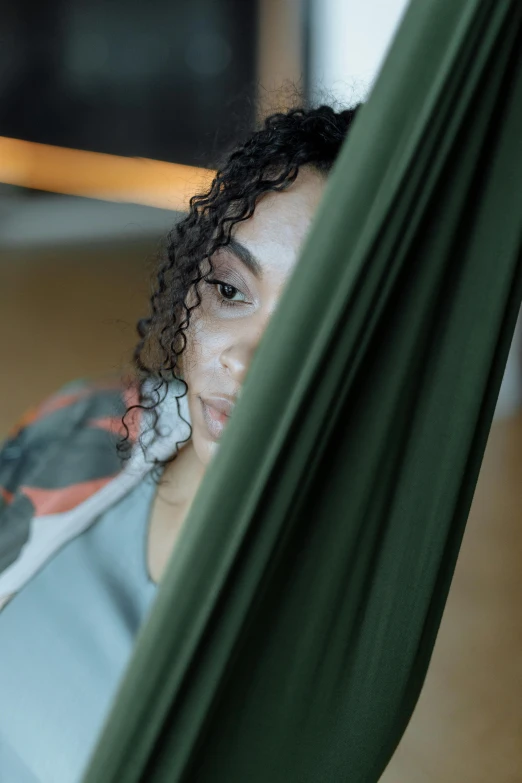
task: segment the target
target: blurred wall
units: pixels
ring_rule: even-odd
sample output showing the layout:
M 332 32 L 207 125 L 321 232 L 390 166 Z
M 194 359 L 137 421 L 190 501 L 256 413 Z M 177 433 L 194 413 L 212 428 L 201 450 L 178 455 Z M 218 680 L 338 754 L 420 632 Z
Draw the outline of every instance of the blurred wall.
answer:
M 366 3 L 355 0 L 310 0 L 310 48 L 309 81 L 312 95 L 321 89 L 329 90 L 335 98 L 349 105 L 367 94 L 379 70 L 395 32 L 408 5 L 408 0 L 372 0 Z
M 131 353 L 138 339 L 135 328 L 138 318 L 148 314 L 149 288 L 147 264 L 154 254 L 156 242 L 135 241 L 131 244 L 102 243 L 83 247 L 68 245 L 40 250 L 11 249 L 0 253 L 0 332 L 2 336 L 2 404 L 0 408 L 0 440 L 25 411 L 55 391 L 63 384 L 76 378 L 93 377 L 106 373 L 120 373 L 130 360 Z
M 307 56 L 309 9 L 308 0 L 259 0 L 258 11 L 257 75 L 258 83 L 258 111 L 260 116 L 276 109 L 281 97 L 276 93 L 283 87 L 289 97 L 291 90 L 295 90 L 294 99 L 307 94 Z
M 120 0 L 19 0 L 3 4 L 0 38 L 0 135 L 46 144 L 209 167 L 254 122 L 258 56 L 258 0 L 154 0 L 132 5 Z M 136 344 L 135 322 L 149 311 L 149 260 L 177 215 L 131 205 L 89 200 L 0 185 L 0 316 L 3 382 L 0 438 L 27 409 L 73 378 L 120 371 Z
M 235 137 L 238 121 L 250 123 L 255 113 L 249 101 L 255 96 L 257 20 L 257 2 L 240 0 L 149 0 L 145 3 L 128 3 L 123 0 L 19 0 L 2 4 L 0 59 L 0 135 L 57 145 L 122 155 L 133 155 L 196 165 L 213 166 L 213 160 Z

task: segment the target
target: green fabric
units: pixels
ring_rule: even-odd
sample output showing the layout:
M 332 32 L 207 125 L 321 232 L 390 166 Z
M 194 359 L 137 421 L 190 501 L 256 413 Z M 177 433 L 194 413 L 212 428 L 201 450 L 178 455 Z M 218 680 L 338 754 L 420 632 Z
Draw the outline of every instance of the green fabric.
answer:
M 522 4 L 517 0 L 412 0 L 367 104 L 362 108 L 336 166 L 294 276 L 282 296 L 251 365 L 240 400 L 198 492 L 86 776 L 83 783 L 217 783 L 375 783 L 387 765 L 414 710 L 430 660 L 475 489 L 522 297 L 521 232 L 522 174 Z

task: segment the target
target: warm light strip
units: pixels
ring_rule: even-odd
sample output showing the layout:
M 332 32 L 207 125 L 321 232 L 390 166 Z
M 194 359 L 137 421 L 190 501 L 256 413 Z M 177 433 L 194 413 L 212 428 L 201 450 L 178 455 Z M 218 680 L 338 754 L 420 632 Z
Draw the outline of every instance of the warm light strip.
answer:
M 188 210 L 188 200 L 193 195 L 207 190 L 215 174 L 212 170 L 142 158 L 129 158 L 101 153 L 90 152 L 0 137 L 0 182 L 40 190 L 112 201 L 128 202 L 178 211 Z

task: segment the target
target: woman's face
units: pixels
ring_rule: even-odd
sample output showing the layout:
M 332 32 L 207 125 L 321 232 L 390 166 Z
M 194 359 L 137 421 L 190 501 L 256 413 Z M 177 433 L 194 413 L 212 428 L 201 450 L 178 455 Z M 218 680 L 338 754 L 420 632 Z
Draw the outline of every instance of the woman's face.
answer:
M 245 378 L 250 363 L 276 305 L 298 259 L 300 249 L 324 190 L 327 179 L 310 168 L 302 167 L 295 181 L 286 191 L 267 194 L 258 201 L 252 217 L 234 226 L 231 245 L 218 250 L 212 257 L 213 271 L 199 286 L 201 304 L 191 312 L 189 326 L 186 332 L 187 346 L 182 355 L 183 376 L 188 386 L 187 396 L 192 428 L 192 443 L 195 454 L 202 466 L 207 466 L 218 447 L 220 435 L 228 420 L 211 407 L 227 401 L 233 407 Z M 196 302 L 192 292 L 187 301 Z M 221 284 L 209 284 L 209 280 L 218 280 Z

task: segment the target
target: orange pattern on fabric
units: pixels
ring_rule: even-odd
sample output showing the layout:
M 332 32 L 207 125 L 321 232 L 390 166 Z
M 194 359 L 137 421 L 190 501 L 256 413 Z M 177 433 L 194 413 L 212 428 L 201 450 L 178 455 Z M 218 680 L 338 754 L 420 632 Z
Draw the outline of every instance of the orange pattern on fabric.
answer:
M 22 429 L 37 421 L 55 411 L 68 406 L 90 393 L 91 389 L 84 389 L 79 392 L 72 394 L 53 396 L 41 404 L 28 409 L 26 413 L 18 420 L 8 433 L 8 437 L 12 438 Z
M 122 388 L 120 383 L 121 395 L 127 409 L 131 408 L 130 413 L 125 412 L 125 424 L 129 431 L 129 440 L 136 441 L 139 435 L 140 431 L 143 412 L 142 408 L 132 408 L 135 405 L 139 405 L 139 385 L 134 384 L 126 388 Z M 126 432 L 122 419 L 123 416 L 108 416 L 93 418 L 88 421 L 88 426 L 95 427 L 106 430 L 113 434 L 124 436 Z
M 138 384 L 134 384 L 128 387 L 127 387 L 122 390 L 122 395 L 125 403 L 127 407 L 139 404 L 139 396 L 140 389 Z
M 126 415 L 125 422 L 129 430 L 129 436 L 132 441 L 136 441 L 139 435 L 142 423 L 143 412 L 143 408 L 135 408 Z M 136 384 L 131 387 L 124 390 L 122 395 L 127 409 L 135 405 L 140 405 L 140 386 Z
M 45 489 L 36 487 L 22 486 L 19 490 L 30 499 L 35 509 L 35 516 L 66 512 L 71 510 L 94 494 L 115 478 L 118 473 L 106 477 L 78 483 L 63 488 Z
M 39 409 L 37 406 L 32 408 L 28 409 L 24 415 L 16 421 L 7 434 L 8 439 L 14 438 L 19 431 L 25 427 L 38 418 Z
M 7 490 L 3 487 L 0 486 L 0 495 L 4 500 L 7 504 L 13 503 L 12 502 L 14 498 L 14 493 L 12 493 Z
M 7 433 L 9 439 L 13 438 L 24 428 L 55 411 L 73 404 L 82 398 L 95 392 L 122 389 L 122 382 L 120 378 L 110 377 L 91 382 L 88 386 L 73 393 L 60 395 L 56 394 L 38 405 L 29 408 Z M 122 397 L 128 407 L 139 402 L 139 384 L 135 383 L 128 389 L 122 390 Z M 134 440 L 134 421 L 130 427 L 132 437 Z M 135 426 L 139 428 L 139 419 Z
M 124 436 L 126 431 L 122 423 L 121 417 L 111 417 L 107 416 L 89 420 L 88 427 L 94 427 L 106 430 L 113 434 Z M 129 431 L 129 440 L 135 441 L 139 433 L 140 415 L 141 411 L 133 410 L 126 417 L 125 422 Z
M 119 433 L 124 431 L 121 420 L 121 417 L 115 416 L 113 417 L 108 416 L 104 417 L 95 418 L 88 420 L 88 426 L 103 429 L 113 433 Z
M 82 398 L 92 393 L 92 389 L 88 388 L 75 393 L 52 397 L 39 408 L 38 412 L 39 414 L 38 418 L 41 418 L 62 408 L 70 406 Z

